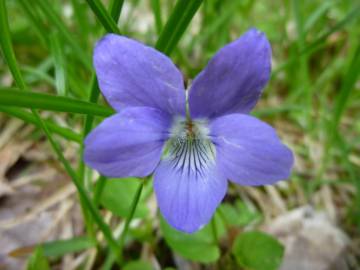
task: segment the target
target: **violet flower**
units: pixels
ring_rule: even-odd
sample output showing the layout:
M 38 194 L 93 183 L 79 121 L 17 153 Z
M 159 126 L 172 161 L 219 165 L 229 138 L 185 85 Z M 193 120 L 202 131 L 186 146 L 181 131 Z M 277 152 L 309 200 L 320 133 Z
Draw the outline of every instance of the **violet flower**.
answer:
M 114 34 L 108 34 L 97 43 L 94 54 L 94 63 L 100 88 L 104 96 L 117 113 L 106 119 L 88 135 L 85 141 L 85 152 L 84 157 L 86 164 L 108 177 L 144 177 L 154 173 L 154 187 L 160 211 L 168 222 L 177 229 L 188 233 L 192 233 L 208 223 L 217 207 L 225 196 L 229 180 L 237 184 L 253 186 L 272 184 L 279 180 L 288 178 L 293 164 L 293 153 L 281 143 L 273 127 L 247 114 L 252 110 L 269 78 L 271 69 L 271 47 L 264 34 L 255 29 L 251 29 L 238 39 L 219 50 L 206 67 L 194 80 L 189 90 L 185 92 L 182 74 L 167 56 L 156 50 L 134 40 Z

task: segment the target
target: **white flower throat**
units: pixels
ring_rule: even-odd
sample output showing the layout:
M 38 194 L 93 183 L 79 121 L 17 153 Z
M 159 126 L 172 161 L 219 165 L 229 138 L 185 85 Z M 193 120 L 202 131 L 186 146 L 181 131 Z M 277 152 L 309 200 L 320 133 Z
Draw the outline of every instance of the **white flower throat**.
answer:
M 207 120 L 192 120 L 188 118 L 181 117 L 177 117 L 173 122 L 170 133 L 170 138 L 167 143 L 166 152 L 163 158 L 170 160 L 175 169 L 181 170 L 184 173 L 193 173 L 201 175 L 208 166 L 214 164 L 215 161 L 216 149 L 209 136 L 209 130 Z

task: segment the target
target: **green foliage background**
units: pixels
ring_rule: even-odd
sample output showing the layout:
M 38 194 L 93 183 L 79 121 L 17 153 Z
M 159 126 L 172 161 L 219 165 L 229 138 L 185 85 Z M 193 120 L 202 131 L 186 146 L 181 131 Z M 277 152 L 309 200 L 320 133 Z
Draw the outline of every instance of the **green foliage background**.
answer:
M 305 203 L 314 203 L 313 196 L 322 186 L 328 186 L 335 192 L 344 185 L 350 186 L 354 191 L 349 203 L 344 206 L 345 214 L 341 216 L 341 226 L 355 237 L 359 237 L 360 219 L 360 120 L 360 84 L 359 80 L 360 64 L 360 3 L 350 0 L 308 1 L 292 0 L 258 1 L 206 0 L 172 1 L 148 0 L 103 1 L 95 0 L 79 1 L 22 0 L 10 1 L 0 0 L 1 26 L 0 39 L 2 48 L 0 62 L 0 111 L 9 116 L 19 118 L 31 125 L 37 126 L 42 135 L 46 135 L 59 159 L 78 189 L 86 230 L 87 239 L 70 239 L 67 245 L 61 242 L 56 253 L 56 243 L 44 244 L 44 253 L 50 259 L 48 247 L 58 256 L 72 252 L 96 246 L 100 247 L 100 260 L 109 270 L 115 260 L 120 265 L 135 258 L 123 258 L 123 249 L 130 240 L 150 244 L 156 251 L 158 243 L 153 234 L 156 229 L 163 235 L 169 248 L 188 259 L 208 263 L 230 256 L 230 264 L 235 264 L 237 259 L 225 252 L 231 245 L 220 249 L 213 237 L 224 238 L 229 227 L 241 229 L 254 220 L 261 222 L 261 209 L 251 211 L 238 203 L 228 202 L 217 212 L 218 224 L 207 226 L 200 234 L 191 237 L 178 235 L 161 220 L 161 226 L 154 226 L 156 218 L 151 217 L 145 203 L 152 195 L 150 180 L 135 180 L 130 185 L 113 183 L 107 188 L 107 179 L 101 176 L 95 186 L 92 182 L 92 175 L 82 162 L 82 139 L 94 125 L 113 112 L 99 95 L 92 65 L 92 50 L 95 42 L 107 32 L 120 33 L 153 46 L 170 56 L 182 71 L 188 84 L 203 69 L 207 62 L 219 48 L 238 37 L 250 27 L 254 26 L 265 32 L 272 45 L 273 55 L 272 76 L 260 102 L 253 113 L 277 127 L 282 138 L 295 152 L 297 161 L 293 174 L 286 189 L 281 190 L 289 210 L 298 206 L 298 202 L 290 199 L 297 189 L 304 193 Z M 114 228 L 104 220 L 101 206 L 113 211 L 121 204 L 121 208 L 116 214 L 125 219 L 125 229 L 119 238 L 114 235 Z M 64 158 L 62 150 L 71 140 L 79 150 L 78 164 L 74 164 Z M 134 215 L 143 218 L 141 225 L 131 230 L 129 224 Z M 60 112 L 68 112 L 62 115 L 67 126 L 58 126 L 53 117 Z M 188 257 L 184 242 L 200 252 Z M 112 197 L 110 190 L 126 190 L 124 196 Z M 105 235 L 105 242 L 99 243 L 95 235 L 99 230 Z M 54 112 L 46 117 L 42 115 L 43 110 Z M 231 198 L 236 197 L 232 186 L 229 192 Z M 135 210 L 138 200 L 141 204 L 137 212 Z M 266 266 L 255 267 L 250 264 L 255 269 L 266 269 Z M 242 223 L 236 220 L 236 215 L 241 216 Z M 137 269 L 134 264 L 126 269 Z

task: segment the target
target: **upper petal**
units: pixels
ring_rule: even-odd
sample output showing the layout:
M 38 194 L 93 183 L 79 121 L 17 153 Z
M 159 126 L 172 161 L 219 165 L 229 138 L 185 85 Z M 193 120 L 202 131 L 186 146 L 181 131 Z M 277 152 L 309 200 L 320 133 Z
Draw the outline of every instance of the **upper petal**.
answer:
M 233 181 L 242 185 L 262 185 L 271 184 L 279 180 L 283 180 L 289 177 L 293 163 L 293 154 L 279 139 L 274 129 L 265 123 L 251 116 L 238 114 L 232 114 L 214 119 L 210 126 L 212 139 L 217 149 L 217 164 L 226 175 L 228 179 Z
M 162 214 L 168 223 L 178 230 L 189 233 L 192 233 L 200 229 L 209 222 L 217 207 L 226 194 L 227 186 L 227 182 L 226 178 L 217 168 L 214 163 L 201 173 L 194 170 L 178 170 L 170 160 L 162 160 L 156 170 L 154 176 L 154 187 L 159 207 Z
M 192 117 L 217 117 L 225 114 L 234 113 L 247 113 L 252 110 L 261 94 L 262 90 L 269 79 L 271 68 L 271 47 L 265 35 L 261 32 L 255 29 L 250 29 L 238 39 L 219 50 L 213 58 L 209 62 L 207 66 L 195 79 L 190 90 L 189 99 L 190 112 Z
M 94 63 L 100 89 L 107 100 L 113 108 L 119 111 L 125 107 L 134 106 L 145 106 L 152 107 L 163 110 L 171 114 L 185 114 L 185 94 L 183 78 L 180 72 L 168 57 L 155 49 L 134 40 L 114 34 L 108 34 L 97 42 L 94 53 Z
M 152 173 L 159 162 L 164 143 L 168 138 L 171 119 L 170 115 L 164 112 L 154 108 L 144 107 L 130 107 L 106 119 L 88 135 L 84 142 L 85 146 L 84 153 L 84 160 L 87 165 L 97 170 L 102 174 L 109 177 L 115 177 L 119 178 L 126 177 L 144 177 Z

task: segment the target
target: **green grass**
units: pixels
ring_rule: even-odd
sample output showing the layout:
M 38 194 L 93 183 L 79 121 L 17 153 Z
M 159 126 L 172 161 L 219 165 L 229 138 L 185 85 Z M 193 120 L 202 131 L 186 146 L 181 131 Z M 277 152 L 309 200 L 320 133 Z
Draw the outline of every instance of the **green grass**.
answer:
M 293 0 L 259 1 L 202 0 L 180 1 L 139 0 L 131 1 L 114 0 L 60 1 L 38 0 L 30 2 L 25 0 L 9 1 L 0 0 L 1 39 L 0 80 L 0 112 L 10 117 L 15 117 L 43 131 L 78 189 L 88 235 L 92 240 L 99 229 L 103 232 L 110 247 L 122 265 L 122 250 L 127 236 L 122 234 L 120 244 L 113 233 L 114 228 L 105 222 L 98 208 L 98 202 L 102 188 L 94 189 L 92 183 L 92 174 L 88 172 L 82 160 L 82 140 L 100 120 L 114 112 L 101 97 L 92 65 L 92 50 L 95 42 L 107 32 L 120 33 L 142 41 L 169 55 L 182 71 L 188 84 L 203 69 L 207 62 L 219 48 L 238 37 L 252 25 L 266 33 L 272 45 L 273 58 L 272 77 L 254 114 L 278 127 L 282 137 L 296 153 L 297 164 L 292 177 L 294 184 L 304 191 L 308 202 L 313 203 L 314 194 L 325 185 L 329 185 L 334 193 L 346 183 L 356 190 L 340 222 L 344 230 L 351 232 L 353 227 L 360 227 L 360 171 L 358 165 L 348 157 L 360 155 L 359 141 L 360 97 L 359 93 L 360 51 L 359 43 L 360 29 L 360 4 L 350 0 L 308 1 Z M 79 145 L 78 169 L 64 158 L 58 140 L 60 136 Z M 60 126 L 49 117 L 42 117 L 42 110 L 50 111 L 53 115 L 59 112 L 67 112 L 65 120 L 68 126 Z M 72 127 L 74 121 L 82 127 L 81 134 L 75 132 Z M 106 185 L 106 178 L 100 177 L 101 186 Z M 103 252 L 108 250 L 98 243 Z M 150 245 L 156 250 L 156 245 L 150 241 Z M 7 20 L 12 20 L 9 29 Z

